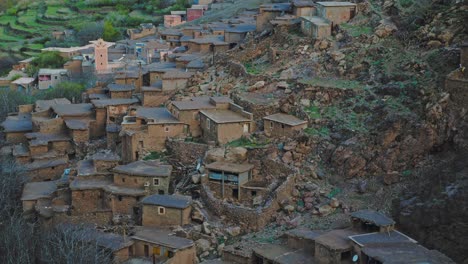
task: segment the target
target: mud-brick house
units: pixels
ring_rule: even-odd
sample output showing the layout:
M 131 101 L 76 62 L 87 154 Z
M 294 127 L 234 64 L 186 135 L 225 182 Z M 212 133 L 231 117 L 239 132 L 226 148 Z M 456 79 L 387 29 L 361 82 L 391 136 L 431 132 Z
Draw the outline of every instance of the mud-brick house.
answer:
M 135 71 L 123 71 L 117 72 L 116 76 L 114 78 L 116 84 L 125 85 L 133 85 L 135 88 L 134 92 L 137 93 L 141 92 L 141 88 L 143 84 L 143 81 L 142 72 L 139 70 Z
M 156 83 L 162 81 L 162 76 L 167 72 L 175 69 L 176 68 L 176 64 L 174 63 L 167 62 L 163 63 L 156 63 L 145 66 L 145 70 L 147 73 L 147 77 L 149 80 L 149 86 L 150 86 L 154 87 Z
M 361 210 L 351 213 L 351 219 L 353 227 L 356 230 L 366 232 L 389 232 L 394 230 L 395 225 L 395 221 L 381 213 L 371 210 Z
M 214 53 L 221 53 L 226 51 L 229 50 L 229 43 L 226 42 L 220 39 L 219 36 L 207 36 L 205 37 L 192 39 L 188 41 L 189 45 L 189 51 L 192 53 L 199 53 L 203 54 Z
M 200 123 L 202 130 L 202 137 L 205 142 L 214 142 L 218 144 L 224 144 L 237 139 L 254 131 L 253 115 L 251 113 L 244 111 L 242 107 L 229 102 L 228 109 L 223 109 L 201 110 L 200 113 Z
M 114 185 L 126 187 L 145 189 L 152 194 L 156 193 L 159 194 L 167 194 L 169 190 L 169 187 L 172 170 L 172 165 L 165 165 L 155 161 L 137 161 L 124 165 L 118 166 L 113 169 L 114 175 Z
M 78 216 L 95 215 L 99 215 L 100 223 L 108 223 L 112 217 L 111 205 L 107 194 L 104 190 L 105 187 L 112 184 L 112 180 L 84 179 L 75 179 L 70 183 L 71 197 L 72 198 L 71 209 L 72 215 Z
M 332 1 L 328 2 L 317 2 L 316 4 L 317 12 L 317 16 L 327 19 L 331 24 L 332 29 L 336 24 L 337 25 L 347 22 L 353 18 L 356 14 L 357 8 L 356 4 L 349 2 L 335 2 Z
M 167 28 L 174 27 L 182 24 L 185 22 L 182 17 L 181 15 L 174 15 L 170 14 L 172 15 L 164 15 L 164 26 Z
M 31 117 L 31 113 L 19 113 L 15 115 L 9 115 L 4 122 L 1 123 L 1 126 L 5 135 L 5 139 L 7 143 L 14 144 L 23 143 L 27 143 L 27 139 L 25 134 L 32 132 L 33 128 Z
M 275 137 L 290 136 L 297 132 L 307 128 L 307 121 L 301 120 L 294 116 L 288 114 L 280 113 L 275 114 L 264 117 L 264 130 L 266 135 L 269 136 Z
M 168 231 L 154 228 L 142 227 L 137 227 L 135 230 L 135 234 L 131 237 L 134 242 L 133 249 L 134 255 L 142 257 L 152 258 L 155 263 L 177 263 L 192 264 L 196 263 L 196 251 L 194 243 L 192 240 L 170 235 Z
M 98 137 L 106 135 L 106 127 L 111 124 L 119 124 L 123 121 L 123 117 L 125 116 L 127 112 L 130 107 L 138 104 L 139 100 L 135 98 L 131 98 L 127 99 L 110 99 L 90 100 L 95 109 L 96 121 L 96 136 Z
M 38 88 L 41 90 L 52 88 L 54 87 L 61 82 L 69 80 L 69 78 L 70 74 L 68 70 L 64 69 L 40 69 L 38 73 Z
M 55 118 L 62 118 L 65 122 L 71 120 L 81 120 L 83 125 L 84 123 L 88 128 L 89 138 L 95 138 L 99 137 L 100 133 L 97 128 L 95 114 L 94 109 L 92 104 L 59 104 L 51 106 L 54 114 L 55 112 Z
M 186 69 L 191 72 L 203 72 L 205 70 L 206 66 L 204 62 L 200 59 L 201 60 L 195 60 L 191 61 L 186 65 Z
M 134 40 L 149 36 L 156 34 L 157 29 L 156 28 L 153 24 L 149 23 L 143 23 L 145 24 L 140 24 L 140 27 L 135 29 L 129 29 L 128 28 L 127 33 L 131 40 Z
M 55 159 L 36 160 L 29 164 L 25 165 L 25 168 L 27 172 L 27 177 L 30 182 L 50 181 L 59 179 L 62 175 L 64 171 L 68 166 L 68 160 L 63 158 L 53 158 Z
M 224 41 L 228 43 L 232 46 L 233 44 L 237 44 L 243 42 L 249 32 L 255 32 L 256 26 L 253 24 L 240 24 L 238 25 L 231 25 L 227 28 L 225 29 L 224 34 Z
M 193 75 L 193 73 L 191 72 L 180 71 L 176 70 L 172 70 L 165 73 L 162 77 L 162 90 L 165 91 L 181 90 L 187 88 L 189 80 Z
M 272 25 L 271 27 L 270 20 L 271 20 L 277 17 L 291 12 L 292 8 L 290 3 L 273 3 L 271 4 L 265 4 L 261 5 L 259 9 L 259 13 L 256 17 L 256 30 L 257 32 L 261 32 L 267 29 L 271 29 Z
M 252 179 L 252 171 L 255 165 L 249 164 L 238 164 L 218 161 L 210 164 L 206 165 L 207 177 L 204 177 L 203 184 L 207 184 L 212 192 L 216 195 L 215 196 L 221 199 L 227 198 L 231 198 L 237 200 L 241 200 L 241 188 L 248 182 Z
M 170 106 L 170 110 L 176 118 L 182 122 L 187 126 L 186 130 L 187 134 L 193 137 L 198 137 L 202 135 L 202 130 L 200 124 L 200 110 L 225 109 L 229 109 L 229 105 L 232 101 L 227 97 L 195 97 L 190 100 L 184 101 L 172 101 Z
M 144 189 L 129 187 L 119 186 L 112 184 L 105 187 L 104 188 L 110 200 L 110 204 L 112 212 L 114 219 L 124 219 L 128 220 L 132 219 L 137 221 L 140 215 L 140 208 L 137 203 L 148 194 Z
M 132 98 L 133 93 L 135 90 L 135 86 L 130 84 L 109 84 L 108 87 L 111 99 L 128 99 Z
M 156 107 L 163 106 L 165 102 L 169 99 L 169 97 L 166 93 L 162 91 L 162 81 L 157 82 L 155 86 L 147 87 L 146 86 L 142 87 L 142 105 L 145 107 Z
M 191 208 L 192 198 L 188 196 L 174 195 L 152 195 L 147 197 L 146 197 L 141 201 L 142 207 L 142 225 L 150 227 L 177 226 L 176 225 L 182 226 L 191 223 Z
M 90 137 L 89 132 L 90 128 L 90 124 L 89 120 L 70 119 L 65 121 L 66 126 L 69 130 L 69 133 L 72 138 L 72 139 L 75 144 L 79 144 L 84 143 L 89 141 Z
M 192 61 L 196 60 L 200 60 L 200 55 L 196 54 L 185 54 L 180 56 L 175 59 L 176 63 L 176 67 L 180 69 L 186 69 L 188 64 Z
M 107 148 L 115 151 L 117 146 L 117 145 L 121 143 L 121 139 L 119 135 L 121 130 L 121 126 L 117 124 L 107 124 L 106 129 L 105 127 L 106 132 Z
M 135 161 L 152 151 L 162 151 L 165 147 L 165 141 L 169 138 L 181 138 L 185 137 L 184 128 L 184 124 L 177 119 L 165 108 L 153 108 L 139 107 L 134 109 L 129 110 L 129 115 L 125 116 L 121 125 L 122 129 L 120 133 L 122 141 L 122 158 L 124 163 Z
M 184 26 L 182 30 L 183 36 L 187 36 L 193 38 L 195 37 L 195 32 L 198 31 L 202 30 L 202 27 L 198 25 L 193 25 L 189 26 Z
M 205 9 L 203 8 L 188 8 L 187 11 L 187 21 L 189 22 L 197 19 L 202 17 L 204 15 L 205 11 Z
M 301 30 L 305 35 L 314 39 L 322 39 L 331 36 L 331 31 L 332 29 L 330 24 L 326 19 L 316 16 L 303 16 L 305 17 L 300 17 L 301 29 Z
M 85 243 L 89 243 L 96 246 L 101 250 L 108 253 L 109 259 L 102 260 L 102 262 L 107 263 L 119 264 L 126 263 L 127 260 L 134 256 L 132 249 L 134 243 L 132 239 L 128 237 L 113 233 L 107 233 L 99 231 L 95 229 L 89 228 L 82 228 L 84 229 L 77 230 L 78 236 L 77 236 L 80 241 Z
M 52 199 L 54 198 L 57 191 L 57 186 L 56 182 L 52 181 L 47 181 L 45 182 L 34 182 L 26 183 L 23 189 L 22 195 L 21 199 L 23 208 L 23 212 L 27 213 L 30 212 L 34 212 L 36 205 L 40 206 L 45 205 L 52 205 Z
M 63 133 L 59 134 L 55 134 L 37 133 L 33 132 L 33 133 L 24 134 L 28 140 L 28 145 L 30 154 L 33 160 L 51 159 L 52 158 L 62 157 L 66 155 L 71 155 L 75 153 L 75 150 L 71 142 L 71 139 L 69 135 Z
M 296 0 L 292 2 L 293 14 L 294 15 L 298 17 L 307 16 L 315 16 L 317 12 L 316 8 L 316 4 L 313 1 L 309 0 Z
M 35 87 L 34 83 L 36 78 L 22 77 L 16 80 L 11 83 L 11 88 L 12 90 L 28 94 L 32 94 L 31 93 Z
M 315 256 L 317 263 L 338 264 L 348 261 L 351 262 L 353 246 L 352 242 L 348 237 L 359 233 L 352 230 L 339 229 L 331 231 L 319 236 L 315 240 Z

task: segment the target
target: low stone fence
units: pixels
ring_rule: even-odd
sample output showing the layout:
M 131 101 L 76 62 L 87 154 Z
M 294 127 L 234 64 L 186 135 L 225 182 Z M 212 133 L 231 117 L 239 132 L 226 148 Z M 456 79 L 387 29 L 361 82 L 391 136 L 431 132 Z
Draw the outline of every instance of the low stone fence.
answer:
M 199 158 L 203 158 L 208 150 L 209 146 L 205 144 L 198 143 L 192 142 L 187 142 L 180 140 L 174 140 L 168 139 L 166 143 L 167 150 L 173 155 L 178 158 L 179 161 L 184 164 L 194 164 Z
M 296 175 L 291 175 L 273 192 L 264 205 L 256 208 L 250 208 L 242 206 L 239 206 L 225 202 L 222 200 L 215 197 L 207 185 L 202 185 L 201 192 L 201 197 L 207 207 L 216 214 L 220 216 L 224 215 L 228 221 L 241 226 L 245 231 L 258 231 L 272 221 L 272 218 L 277 211 L 281 209 L 280 202 L 281 201 L 290 197 L 291 192 L 294 187 L 296 179 Z

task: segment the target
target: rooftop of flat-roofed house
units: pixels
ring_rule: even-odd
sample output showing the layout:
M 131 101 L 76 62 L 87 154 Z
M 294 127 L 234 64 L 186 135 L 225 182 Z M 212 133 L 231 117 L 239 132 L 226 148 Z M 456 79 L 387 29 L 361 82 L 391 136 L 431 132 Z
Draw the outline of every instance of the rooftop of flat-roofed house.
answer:
M 149 72 L 158 71 L 163 71 L 172 70 L 176 68 L 176 64 L 171 62 L 166 62 L 162 63 L 155 63 L 149 64 L 143 67 Z
M 171 176 L 172 170 L 172 165 L 165 165 L 155 161 L 137 161 L 125 165 L 121 165 L 114 168 L 113 171 L 119 173 L 136 176 L 155 177 L 167 177 Z
M 278 113 L 264 117 L 265 120 L 268 120 L 284 124 L 291 126 L 295 126 L 300 125 L 307 123 L 307 121 L 302 120 L 292 115 L 281 113 Z
M 216 109 L 212 109 L 214 110 L 203 110 L 199 112 L 204 115 L 208 118 L 214 122 L 219 124 L 228 123 L 246 122 L 253 121 L 251 120 L 246 118 L 240 114 L 232 111 L 230 110 Z
M 52 106 L 60 104 L 62 105 L 67 104 L 71 104 L 71 103 L 68 99 L 64 98 L 54 98 L 56 99 L 48 100 L 37 100 L 35 104 L 35 111 L 37 112 L 49 110 Z
M 143 86 L 142 89 L 143 92 L 161 92 L 162 90 L 163 85 L 162 84 L 162 80 L 158 80 L 151 86 Z
M 182 11 L 171 11 L 171 15 L 186 15 L 186 11 L 184 10 Z
M 311 254 L 304 249 L 293 249 L 283 245 L 271 244 L 265 244 L 260 246 L 253 249 L 255 254 L 259 255 L 273 263 L 279 264 L 302 263 L 307 263 L 312 264 L 317 263 L 313 259 Z
M 359 220 L 371 223 L 377 226 L 390 226 L 395 224 L 395 221 L 392 219 L 379 212 L 371 210 L 360 210 L 349 214 L 353 218 L 359 219 Z
M 298 229 L 297 229 L 293 229 L 285 233 L 286 236 L 296 237 L 311 240 L 315 240 L 315 238 L 325 233 L 325 231 L 319 230 Z
M 210 109 L 215 109 L 216 107 L 215 105 L 210 102 L 210 97 L 193 97 L 195 98 L 191 98 L 191 100 L 181 101 L 172 101 L 171 104 L 175 107 L 180 110 L 189 110 Z
M 358 245 L 363 246 L 367 246 L 368 244 L 383 243 L 416 243 L 418 242 L 405 235 L 397 231 L 391 231 L 383 233 L 379 232 L 366 234 L 354 235 L 349 237 L 352 241 L 356 242 Z
M 120 98 L 116 99 L 107 99 L 91 100 L 91 103 L 97 108 L 104 108 L 108 106 L 127 105 L 131 105 L 139 103 L 139 100 L 136 98 Z
M 340 251 L 344 251 L 348 250 L 352 248 L 352 244 L 350 238 L 349 240 L 349 236 L 355 235 L 359 233 L 352 230 L 342 229 L 340 230 L 333 230 L 329 232 L 323 234 L 315 238 L 315 242 L 320 244 L 328 248 L 328 249 Z
M 164 30 L 158 33 L 163 36 L 165 35 L 166 36 L 181 36 L 183 35 L 181 31 L 175 30 Z
M 453 261 L 438 251 L 434 250 L 430 250 L 420 245 L 413 243 L 388 243 L 380 244 L 370 244 L 365 247 L 361 249 L 364 254 L 369 257 L 382 263 L 387 264 L 407 263 L 420 264 L 424 263 L 439 264 L 456 264 Z
M 90 228 L 85 228 L 85 229 L 78 231 L 82 234 L 78 238 L 87 242 L 91 242 L 95 241 L 98 246 L 105 248 L 114 252 L 129 247 L 134 244 L 134 241 L 126 237 L 113 233 L 106 233 Z
M 162 78 L 165 79 L 187 79 L 191 78 L 194 74 L 191 72 L 180 71 L 176 70 L 171 70 L 173 71 L 168 71 L 165 73 L 164 74 Z
M 226 32 L 237 33 L 241 33 L 252 32 L 256 30 L 256 25 L 250 24 L 238 24 L 236 25 L 232 25 L 225 30 Z
M 105 186 L 104 190 L 109 193 L 114 194 L 120 195 L 135 196 L 143 196 L 147 194 L 145 190 L 141 188 L 136 188 L 119 186 L 111 184 L 112 185 Z
M 67 74 L 69 71 L 66 69 L 40 69 L 38 73 L 38 75 L 50 75 Z
M 307 0 L 296 0 L 294 1 L 293 2 L 293 6 L 298 7 L 312 7 L 316 5 L 314 2 L 315 1 Z
M 47 144 L 49 142 L 53 142 L 68 141 L 72 139 L 69 135 L 62 133 L 55 133 L 53 134 L 36 132 L 32 132 L 30 133 L 26 133 L 25 136 L 28 140 L 32 140 L 29 144 L 32 146 L 41 145 Z
M 190 196 L 174 195 L 160 195 L 156 194 L 154 195 L 148 196 L 144 198 L 141 202 L 142 204 L 149 205 L 157 205 L 172 208 L 184 209 L 190 206 L 192 202 L 192 198 Z
M 35 80 L 35 78 L 23 77 L 20 78 L 12 82 L 13 84 L 22 85 L 27 85 L 33 83 Z
M 156 107 L 152 108 L 148 107 L 140 107 L 136 109 L 137 113 L 136 112 L 136 117 L 145 119 L 148 123 L 153 124 L 177 124 L 181 123 L 178 119 L 173 116 L 167 109 L 168 108 L 160 107 L 156 108 Z
M 92 176 L 98 174 L 95 166 L 93 160 L 89 159 L 90 160 L 82 160 L 78 162 L 77 167 L 77 176 L 80 177 Z
M 201 60 L 192 60 L 194 61 L 190 61 L 186 66 L 187 68 L 192 69 L 203 69 L 205 67 L 205 63 Z
M 229 45 L 229 43 L 225 42 L 223 37 L 222 36 L 220 37 L 213 37 L 197 38 L 189 40 L 189 42 L 195 43 L 198 44 L 211 44 L 216 46 L 221 45 Z
M 135 234 L 131 237 L 134 239 L 144 241 L 146 242 L 163 246 L 176 250 L 179 250 L 191 247 L 195 244 L 193 241 L 188 239 L 175 236 L 170 234 L 170 232 L 165 230 L 156 228 L 140 227 L 135 227 Z
M 345 7 L 356 6 L 356 4 L 355 3 L 347 2 L 337 2 L 332 1 L 328 2 L 315 2 L 319 5 L 326 7 Z
M 315 25 L 322 26 L 326 26 L 330 24 L 328 23 L 326 19 L 316 16 L 301 16 L 301 18 L 311 22 L 315 24 Z
M 4 121 L 0 124 L 3 128 L 4 132 L 10 133 L 17 132 L 28 132 L 32 131 L 33 126 L 32 125 L 31 117 L 27 118 L 17 118 L 10 116 Z
M 125 72 L 118 72 L 115 77 L 115 79 L 128 79 L 128 78 L 132 79 L 136 79 L 140 77 L 140 73 L 137 71 L 127 71 Z
M 87 180 L 79 179 L 74 179 L 70 184 L 70 189 L 73 190 L 88 190 L 103 189 L 107 186 L 111 185 L 112 181 L 111 180 L 97 179 L 85 179 Z
M 82 104 L 61 104 L 53 105 L 52 108 L 55 113 L 60 116 L 68 116 L 75 117 L 88 116 L 92 114 L 93 114 L 93 105 L 89 103 L 84 103 Z
M 70 120 L 65 120 L 66 127 L 72 130 L 87 130 L 89 127 L 89 122 L 92 120 L 88 119 L 74 119 Z
M 92 161 L 93 160 L 104 161 L 120 161 L 121 159 L 119 155 L 113 152 L 109 151 L 99 151 L 91 156 Z
M 130 84 L 118 84 L 112 83 L 114 84 L 110 84 L 106 87 L 108 87 L 109 91 L 114 92 L 120 92 L 131 91 L 135 90 L 135 86 Z
M 206 169 L 211 170 L 228 172 L 235 173 L 243 173 L 251 170 L 255 167 L 254 166 L 253 164 L 241 164 L 231 163 L 222 161 L 218 161 L 209 164 L 205 166 Z
M 264 4 L 260 6 L 260 9 L 264 11 L 277 12 L 286 12 L 291 10 L 291 4 L 289 3 L 273 3 L 269 4 Z
M 34 182 L 26 183 L 24 186 L 22 195 L 21 200 L 24 201 L 29 201 L 41 199 L 46 198 L 51 198 L 53 194 L 57 191 L 57 186 L 56 182 L 52 181 L 49 181 L 45 182 Z
M 25 165 L 25 168 L 28 170 L 33 170 L 45 168 L 56 167 L 54 166 L 64 165 L 68 164 L 68 160 L 63 158 L 58 158 L 60 159 L 48 160 L 37 160 L 31 163 Z
M 188 62 L 196 60 L 199 60 L 201 56 L 198 54 L 184 54 L 182 55 L 177 57 L 176 60 L 176 61 L 183 62 Z

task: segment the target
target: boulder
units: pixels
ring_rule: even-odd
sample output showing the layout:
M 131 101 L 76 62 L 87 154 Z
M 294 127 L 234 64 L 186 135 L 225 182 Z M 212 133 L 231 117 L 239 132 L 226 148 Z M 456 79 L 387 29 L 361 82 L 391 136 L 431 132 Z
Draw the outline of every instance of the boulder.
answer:
M 283 81 L 282 81 L 278 83 L 277 83 L 276 87 L 279 89 L 285 89 L 289 88 L 289 84 L 287 82 Z
M 225 149 L 223 148 L 214 148 L 209 150 L 208 150 L 205 156 L 205 163 L 208 164 L 218 161 L 225 161 Z
M 207 222 L 203 222 L 202 227 L 203 234 L 204 233 L 208 235 L 212 234 L 211 233 L 211 228 L 209 223 Z
M 297 77 L 293 70 L 294 69 L 286 69 L 288 70 L 283 70 L 280 75 L 280 80 L 287 80 L 296 79 Z
M 265 81 L 259 81 L 255 83 L 254 86 L 256 89 L 259 89 L 264 87 L 265 85 Z
M 239 226 L 234 226 L 236 227 L 228 227 L 226 230 L 226 231 L 230 236 L 235 237 L 239 235 L 240 235 L 241 229 Z
M 263 197 L 260 195 L 258 195 L 253 198 L 253 202 L 252 202 L 254 206 L 256 206 L 261 205 L 263 201 Z
M 328 205 L 324 205 L 318 208 L 318 211 L 320 215 L 325 216 L 331 213 L 335 210 L 334 208 L 327 204 Z
M 443 44 L 439 41 L 437 40 L 432 40 L 428 42 L 427 45 L 428 47 L 433 48 L 438 48 Z
M 202 223 L 204 222 L 204 218 L 205 218 L 200 209 L 198 208 L 193 208 L 192 213 L 191 219 L 196 222 L 198 223 Z
M 210 241 L 207 240 L 202 238 L 203 239 L 199 239 L 196 241 L 195 242 L 197 254 L 201 255 L 202 254 L 210 250 L 211 245 Z
M 295 210 L 294 206 L 290 205 L 286 205 L 284 208 L 285 212 L 290 213 L 294 211 Z
M 384 175 L 383 180 L 385 184 L 390 185 L 396 183 L 400 181 L 400 174 L 397 172 L 391 172 Z
M 335 62 L 339 62 L 343 60 L 345 58 L 345 54 L 341 53 L 343 52 L 336 51 L 332 51 L 331 53 L 330 51 L 330 55 Z
M 195 184 L 196 184 L 200 183 L 201 175 L 199 174 L 195 174 L 190 178 L 192 178 L 192 182 Z
M 241 162 L 246 160 L 247 158 L 247 149 L 243 147 L 236 147 L 232 148 L 229 148 L 226 154 L 226 160 L 230 162 Z
M 283 156 L 282 159 L 282 161 L 285 163 L 290 164 L 293 160 L 292 154 L 291 151 L 286 152 Z
M 397 26 L 392 22 L 386 19 L 382 19 L 384 20 L 381 20 L 379 26 L 378 25 L 375 31 L 375 35 L 376 35 L 380 38 L 384 38 L 389 36 L 398 30 Z
M 310 107 L 311 103 L 310 99 L 301 99 L 300 102 L 301 105 L 305 107 Z
M 339 203 L 338 199 L 334 198 L 332 198 L 329 204 L 332 208 L 338 208 L 340 205 L 340 201 Z

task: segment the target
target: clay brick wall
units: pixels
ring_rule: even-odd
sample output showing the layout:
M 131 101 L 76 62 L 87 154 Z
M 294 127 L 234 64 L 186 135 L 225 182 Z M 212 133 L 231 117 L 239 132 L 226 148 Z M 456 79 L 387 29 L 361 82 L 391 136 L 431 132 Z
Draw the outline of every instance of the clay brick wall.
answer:
M 32 170 L 28 172 L 28 178 L 30 182 L 48 181 L 52 180 L 56 180 L 60 178 L 67 167 L 67 163 L 62 165 L 54 166 L 54 167 L 35 169 L 37 170 Z
M 144 143 L 144 148 L 150 151 L 158 151 L 164 149 L 165 145 L 166 138 L 177 138 L 183 136 L 184 124 L 159 124 L 157 125 L 148 125 L 148 133 L 145 139 L 146 139 Z M 165 131 L 167 127 L 168 131 Z
M 62 223 L 79 224 L 87 223 L 101 225 L 107 225 L 111 222 L 112 218 L 112 212 L 109 210 L 105 211 L 102 211 L 89 213 L 85 213 L 77 215 L 68 215 L 65 213 L 55 213 L 51 223 L 52 226 Z
M 33 118 L 33 121 L 34 127 L 37 127 L 41 133 L 48 134 L 56 134 L 64 132 L 66 128 L 65 125 L 64 120 L 61 118 L 56 118 L 45 120 L 38 121 Z
M 345 22 L 349 21 L 352 17 L 351 16 L 352 12 L 350 11 L 356 9 L 356 7 L 324 7 L 319 5 L 316 7 L 318 7 L 317 11 L 318 15 L 329 20 L 334 25 L 338 25 Z
M 242 42 L 245 38 L 246 37 L 246 33 L 232 32 L 225 32 L 225 42 L 230 43 L 238 43 Z
M 199 112 L 200 111 L 196 110 L 178 111 L 175 107 L 174 110 L 174 114 L 179 120 L 180 121 L 189 126 L 189 134 L 193 137 L 199 137 L 201 134 L 201 130 L 199 118 Z
M 132 97 L 132 91 L 111 91 L 110 93 L 111 99 L 127 99 Z
M 107 109 L 105 108 L 97 108 L 96 110 L 95 108 L 96 118 L 96 122 L 95 126 L 96 130 L 96 137 L 104 136 L 106 131 L 107 112 Z
M 163 91 L 180 90 L 187 88 L 188 80 L 189 79 L 163 79 L 162 82 L 162 89 Z
M 89 190 L 72 190 L 72 215 L 79 215 L 101 211 L 110 211 L 111 209 L 108 199 L 103 190 L 97 189 L 93 189 Z
M 46 144 L 42 144 L 44 145 L 30 145 L 29 148 L 31 157 L 32 156 L 34 156 L 42 154 L 48 152 L 48 145 Z
M 118 133 L 113 133 L 107 132 L 106 141 L 107 139 L 107 148 L 113 150 L 117 147 L 117 144 L 121 142 L 120 138 Z
M 264 130 L 266 135 L 269 136 L 275 137 L 290 136 L 294 135 L 298 131 L 302 130 L 306 128 L 307 128 L 307 123 L 303 124 L 304 125 L 292 126 L 286 125 L 281 123 L 268 120 L 264 120 Z
M 137 204 L 139 200 L 138 198 L 133 196 L 117 195 L 111 195 L 111 205 L 112 211 L 114 215 L 127 215 L 134 216 L 133 209 Z
M 129 252 L 129 248 L 127 247 L 124 248 L 117 251 L 113 252 L 113 264 L 118 264 L 122 263 L 126 261 L 130 258 Z
M 24 143 L 25 145 L 28 141 L 24 134 L 29 133 L 27 132 L 6 132 L 5 135 L 5 139 L 8 143 L 15 144 Z
M 143 94 L 143 106 L 148 107 L 158 107 L 162 105 L 167 101 L 169 100 L 170 96 L 171 95 L 162 92 L 156 91 L 144 91 Z
M 203 158 L 205 154 L 209 147 L 205 144 L 201 144 L 192 142 L 187 142 L 179 140 L 167 140 L 166 143 L 166 147 L 169 152 L 174 156 L 178 157 L 178 161 L 184 164 L 194 164 L 199 158 Z
M 18 112 L 21 113 L 29 113 L 33 112 L 34 108 L 34 104 L 28 104 L 26 105 L 19 105 L 18 108 Z
M 168 194 L 169 187 L 170 181 L 170 177 L 142 177 L 129 175 L 118 173 L 114 173 L 114 184 L 120 186 L 134 188 L 141 188 L 141 189 L 145 188 L 145 183 L 149 182 L 150 184 L 149 189 L 151 193 L 157 193 L 163 190 L 164 194 Z M 153 183 L 153 178 L 159 179 L 159 185 L 154 187 Z
M 263 12 L 256 16 L 256 30 L 257 32 L 261 32 L 265 30 L 273 28 L 269 21 L 275 18 L 281 14 L 281 12 Z
M 71 130 L 71 134 L 74 142 L 77 143 L 84 143 L 89 141 L 89 131 L 87 130 Z
M 94 163 L 98 172 L 108 172 L 113 168 L 119 165 L 119 161 L 115 161 L 99 160 L 94 160 Z
M 73 146 L 70 141 L 53 141 L 51 145 L 51 149 L 56 151 L 57 153 L 62 154 L 67 154 L 74 153 L 74 149 Z
M 224 215 L 230 221 L 236 224 L 241 225 L 244 229 L 257 231 L 265 226 L 269 223 L 276 212 L 281 208 L 279 202 L 284 199 L 289 198 L 292 190 L 295 184 L 295 175 L 291 175 L 278 187 L 263 207 L 253 209 L 253 208 L 240 207 L 232 204 L 227 203 L 215 197 L 207 185 L 202 185 L 201 192 L 201 196 L 206 206 L 218 215 Z
M 142 226 L 158 227 L 180 225 L 185 225 L 190 223 L 190 215 L 191 207 L 184 209 L 171 208 L 165 207 L 165 214 L 159 214 L 159 206 L 153 205 L 143 205 Z
M 181 263 L 188 264 L 196 264 L 196 253 L 195 246 L 193 246 L 188 248 L 175 251 L 173 257 L 165 262 L 165 264 L 177 264 Z M 138 240 L 135 240 L 133 247 L 133 251 L 136 257 L 144 257 L 144 247 L 146 244 L 149 248 L 150 257 L 152 254 L 154 247 L 159 247 L 162 254 L 166 249 L 171 251 L 174 249 L 164 247 L 164 246 Z
M 225 144 L 231 141 L 241 138 L 244 134 L 244 124 L 246 124 L 250 126 L 250 122 L 245 122 L 241 123 L 234 123 L 218 124 L 217 127 L 218 134 L 218 138 L 217 142 L 220 144 Z

